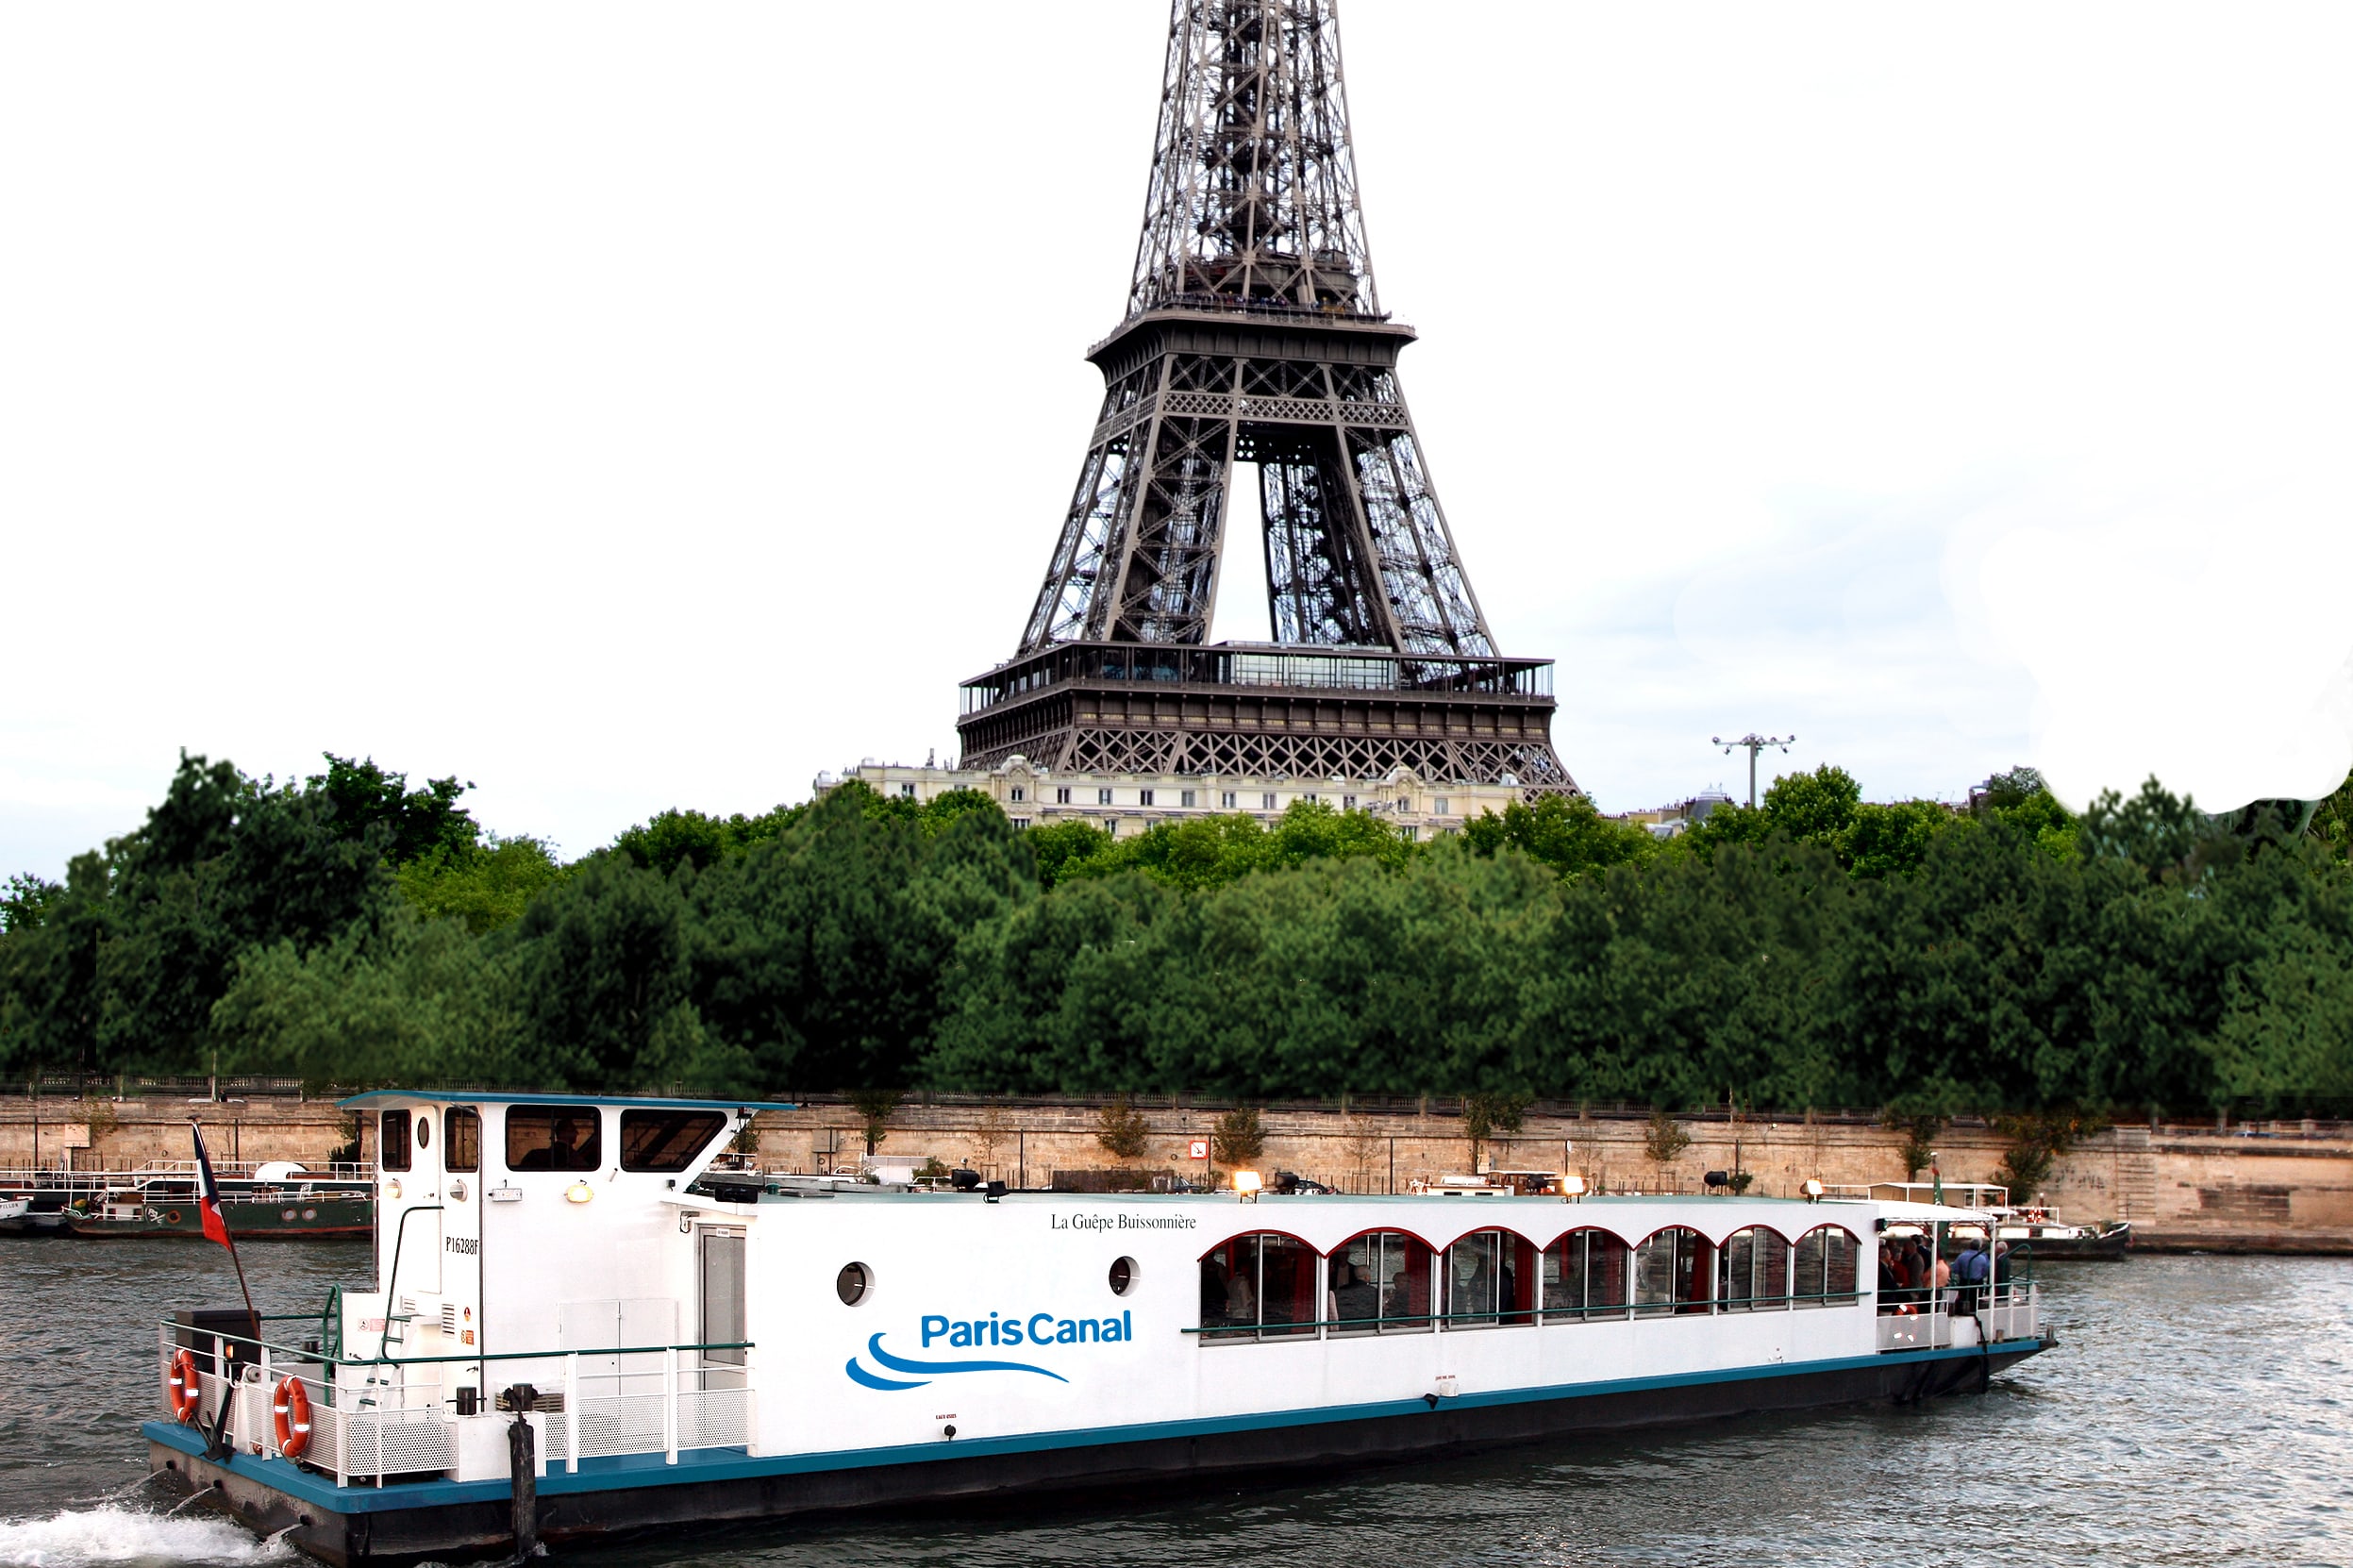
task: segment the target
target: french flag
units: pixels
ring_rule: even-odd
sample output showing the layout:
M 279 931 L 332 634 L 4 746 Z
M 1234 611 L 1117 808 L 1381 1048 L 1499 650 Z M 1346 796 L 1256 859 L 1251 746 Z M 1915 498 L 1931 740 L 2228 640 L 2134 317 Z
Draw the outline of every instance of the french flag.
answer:
M 192 1121 L 192 1126 L 199 1183 L 198 1201 L 204 1236 L 235 1252 L 222 1210 L 220 1193 L 202 1138 L 200 1126 Z

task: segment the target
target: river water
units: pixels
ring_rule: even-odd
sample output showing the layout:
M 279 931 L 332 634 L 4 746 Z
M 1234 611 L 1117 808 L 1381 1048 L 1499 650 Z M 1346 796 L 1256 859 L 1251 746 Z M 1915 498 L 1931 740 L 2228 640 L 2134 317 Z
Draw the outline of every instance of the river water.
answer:
M 2064 1344 L 2004 1376 L 1983 1395 L 1572 1441 L 1449 1461 L 1385 1466 L 1302 1484 L 1156 1488 L 1131 1496 L 796 1525 L 724 1527 L 559 1554 L 584 1568 L 765 1568 L 1161 1564 L 1273 1568 L 1417 1568 L 1426 1564 L 1944 1564 L 1983 1555 L 2002 1563 L 2353 1565 L 2353 1260 L 2185 1257 L 2044 1267 L 2046 1300 Z M 225 1254 L 198 1243 L 0 1239 L 0 1568 L 80 1568 L 95 1564 L 289 1564 L 300 1559 L 217 1519 L 163 1516 L 142 1501 L 143 1448 L 135 1429 L 153 1397 L 153 1321 L 166 1306 L 234 1302 Z M 329 1283 L 364 1280 L 370 1262 L 363 1243 L 250 1245 L 248 1270 L 262 1311 L 315 1309 Z

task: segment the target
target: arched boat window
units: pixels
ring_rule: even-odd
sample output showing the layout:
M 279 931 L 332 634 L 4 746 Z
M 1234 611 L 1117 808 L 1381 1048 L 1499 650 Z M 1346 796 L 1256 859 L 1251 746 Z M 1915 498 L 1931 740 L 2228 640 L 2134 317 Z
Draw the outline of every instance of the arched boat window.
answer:
M 411 1169 L 411 1118 L 409 1110 L 387 1110 L 381 1115 L 378 1164 L 380 1170 L 404 1172 Z
M 595 1106 L 509 1106 L 506 1111 L 506 1162 L 509 1171 L 593 1171 L 601 1166 L 601 1113 Z
M 1684 1227 L 1668 1227 L 1644 1240 L 1634 1251 L 1636 1315 L 1645 1316 L 1711 1311 L 1712 1304 L 1711 1264 L 1715 1250 L 1699 1232 Z
M 1276 1232 L 1260 1232 L 1235 1238 L 1210 1250 L 1200 1259 L 1200 1339 L 1205 1343 L 1255 1339 L 1265 1340 L 1315 1334 L 1322 1261 L 1312 1248 L 1297 1239 Z
M 453 1108 L 444 1113 L 444 1164 L 450 1172 L 474 1172 L 479 1168 L 480 1149 L 480 1124 L 478 1112 L 470 1109 Z
M 1326 1316 L 1332 1322 L 1332 1336 L 1372 1333 L 1427 1332 L 1432 1326 L 1431 1291 L 1433 1250 L 1418 1239 L 1401 1232 L 1376 1231 L 1358 1235 L 1335 1248 L 1329 1260 L 1331 1287 L 1327 1293 Z
M 1743 1311 L 1781 1309 L 1788 1305 L 1790 1268 L 1790 1243 L 1769 1227 L 1752 1226 L 1732 1233 L 1718 1251 L 1718 1299 L 1721 1310 Z
M 1792 1294 L 1798 1306 L 1842 1305 L 1857 1298 L 1858 1240 L 1843 1227 L 1824 1225 L 1801 1237 L 1794 1247 L 1795 1265 Z
M 720 1111 L 662 1109 L 625 1109 L 620 1116 L 621 1167 L 629 1172 L 675 1173 L 686 1170 L 725 1127 L 726 1119 Z
M 1508 1231 L 1491 1228 L 1467 1235 L 1447 1248 L 1441 1276 L 1444 1286 L 1443 1323 L 1449 1329 L 1528 1323 L 1536 1275 L 1536 1251 L 1532 1244 Z
M 1561 1237 L 1543 1253 L 1543 1309 L 1544 1322 L 1581 1322 L 1598 1318 L 1623 1318 L 1627 1314 L 1629 1249 L 1618 1236 L 1600 1229 L 1583 1227 Z

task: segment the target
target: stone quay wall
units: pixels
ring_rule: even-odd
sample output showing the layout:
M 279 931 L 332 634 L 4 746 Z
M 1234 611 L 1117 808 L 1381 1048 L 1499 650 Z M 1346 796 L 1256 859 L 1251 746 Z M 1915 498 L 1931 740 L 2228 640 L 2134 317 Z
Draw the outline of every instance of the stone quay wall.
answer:
M 2125 1125 L 2091 1138 L 2057 1163 L 2042 1195 L 2060 1215 L 2075 1221 L 2129 1220 L 2144 1248 L 2353 1254 L 2353 1126 L 2286 1122 L 2236 1127 Z M 1539 1110 L 1513 1135 L 1492 1141 L 1479 1163 L 1489 1169 L 1573 1170 L 1607 1191 L 1699 1192 L 1708 1170 L 1748 1169 L 1763 1195 L 1795 1195 L 1809 1177 L 1835 1186 L 1903 1179 L 1901 1135 L 1858 1117 L 1686 1118 L 1689 1147 L 1663 1165 L 1645 1155 L 1645 1120 L 1638 1114 Z M 189 1121 L 200 1122 L 215 1159 L 226 1165 L 284 1159 L 323 1165 L 358 1127 L 332 1101 L 273 1097 L 221 1101 L 156 1096 L 81 1100 L 47 1095 L 0 1099 L 0 1171 L 31 1166 L 121 1170 L 190 1158 Z M 935 1159 L 1018 1187 L 1045 1187 L 1058 1171 L 1102 1171 L 1121 1164 L 1100 1146 L 1101 1102 L 942 1098 L 909 1100 L 893 1112 L 874 1159 L 898 1166 Z M 1358 1108 L 1273 1107 L 1260 1114 L 1267 1140 L 1257 1168 L 1293 1171 L 1351 1193 L 1406 1192 L 1412 1182 L 1472 1171 L 1472 1148 L 1450 1101 Z M 757 1118 L 759 1161 L 772 1172 L 857 1170 L 866 1156 L 859 1112 L 830 1098 Z M 1139 1102 L 1149 1133 L 1143 1156 L 1126 1163 L 1141 1186 L 1156 1172 L 1200 1175 L 1187 1143 L 1209 1136 L 1224 1106 Z M 2006 1144 L 1990 1127 L 1959 1123 L 1935 1141 L 1946 1182 L 1993 1181 Z

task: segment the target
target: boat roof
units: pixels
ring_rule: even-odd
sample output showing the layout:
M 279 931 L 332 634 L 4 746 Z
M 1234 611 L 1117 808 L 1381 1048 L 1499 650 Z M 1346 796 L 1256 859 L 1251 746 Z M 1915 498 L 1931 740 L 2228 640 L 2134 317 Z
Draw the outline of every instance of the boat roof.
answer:
M 728 1110 L 786 1110 L 799 1109 L 796 1103 L 742 1099 L 687 1098 L 653 1095 L 605 1095 L 583 1093 L 551 1093 L 486 1090 L 446 1091 L 382 1089 L 353 1095 L 337 1102 L 340 1109 L 421 1100 L 441 1104 L 587 1105 L 638 1107 L 667 1107 Z

